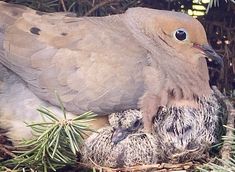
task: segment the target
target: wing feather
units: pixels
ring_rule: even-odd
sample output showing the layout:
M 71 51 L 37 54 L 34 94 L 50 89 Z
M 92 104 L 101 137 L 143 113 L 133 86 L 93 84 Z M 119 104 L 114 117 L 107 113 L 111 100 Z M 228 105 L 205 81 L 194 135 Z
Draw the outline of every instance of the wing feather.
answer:
M 113 111 L 115 108 L 120 110 L 126 108 L 126 106 L 137 106 L 137 100 L 143 90 L 143 77 L 141 73 L 143 66 L 146 65 L 146 58 L 147 51 L 142 48 L 125 26 L 118 15 L 99 18 L 82 18 L 68 17 L 65 13 L 45 14 L 41 15 L 35 11 L 28 9 L 20 10 L 20 14 L 14 18 L 11 13 L 5 13 L 10 9 L 2 8 L 0 3 L 0 15 L 9 18 L 15 19 L 14 23 L 11 21 L 8 26 L 4 26 L 4 30 L 3 35 L 0 40 L 0 62 L 16 73 L 26 81 L 35 94 L 41 98 L 54 104 L 58 104 L 55 98 L 54 91 L 57 91 L 68 110 L 77 113 L 90 110 L 100 113 Z

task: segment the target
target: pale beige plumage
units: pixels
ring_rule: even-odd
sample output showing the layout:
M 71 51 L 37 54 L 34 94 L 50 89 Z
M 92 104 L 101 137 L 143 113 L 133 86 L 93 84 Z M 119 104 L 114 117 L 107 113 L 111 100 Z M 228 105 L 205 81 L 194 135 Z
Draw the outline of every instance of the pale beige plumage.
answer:
M 53 104 L 58 105 L 54 95 L 55 89 L 59 94 L 65 107 L 69 111 L 77 114 L 89 110 L 102 114 L 139 107 L 143 112 L 144 124 L 146 131 L 150 130 L 153 116 L 161 105 L 182 105 L 195 106 L 194 97 L 209 96 L 210 92 L 208 80 L 208 72 L 201 45 L 208 45 L 205 32 L 201 24 L 195 19 L 181 13 L 141 8 L 128 9 L 124 14 L 104 17 L 93 17 L 75 18 L 66 13 L 58 13 L 48 14 L 35 11 L 25 7 L 0 2 L 0 62 L 17 74 L 25 81 L 30 89 L 40 98 Z M 177 40 L 174 35 L 176 30 L 182 28 L 187 32 L 187 39 L 183 41 Z
M 37 109 L 41 107 L 45 107 L 49 109 L 56 114 L 59 119 L 63 119 L 63 111 L 58 107 L 54 106 L 47 102 L 40 99 L 33 93 L 27 87 L 24 81 L 15 74 L 0 64 L 0 128 L 8 130 L 7 131 L 6 135 L 16 144 L 23 139 L 28 139 L 32 137 L 32 131 L 25 123 L 25 122 L 29 124 L 42 121 L 44 119 L 37 110 Z M 91 129 L 96 130 L 100 128 L 108 125 L 108 118 L 105 116 L 97 116 L 94 120 L 87 123 Z M 71 119 L 75 117 L 75 115 L 71 113 L 67 112 L 67 117 Z M 92 132 L 85 131 L 88 136 Z

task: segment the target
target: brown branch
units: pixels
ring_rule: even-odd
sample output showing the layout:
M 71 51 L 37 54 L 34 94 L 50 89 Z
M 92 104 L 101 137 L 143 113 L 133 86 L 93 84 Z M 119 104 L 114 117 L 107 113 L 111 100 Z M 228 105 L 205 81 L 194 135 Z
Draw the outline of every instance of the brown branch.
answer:
M 170 171 L 175 170 L 188 170 L 194 168 L 199 165 L 201 165 L 201 164 L 197 162 L 198 163 L 189 162 L 183 163 L 179 163 L 175 164 L 169 163 L 153 164 L 147 165 L 140 165 L 129 167 L 117 168 L 103 167 L 97 164 L 91 160 L 91 161 L 93 165 L 91 167 L 91 165 L 79 162 L 77 163 L 80 165 L 84 167 L 90 168 L 94 168 L 97 170 L 103 171 L 106 172 L 118 172 L 122 171 L 129 172 L 137 171 L 150 170 L 150 169 L 159 171 L 160 170 L 166 170 Z
M 102 2 L 96 5 L 88 11 L 86 12 L 84 16 L 88 16 L 93 12 L 99 8 L 107 4 L 114 2 L 119 2 L 122 0 L 105 0 L 107 1 L 102 1 Z
M 233 137 L 233 133 L 234 123 L 235 111 L 232 104 L 231 103 L 228 98 L 223 95 L 217 88 L 218 87 L 214 86 L 212 88 L 219 99 L 223 101 L 226 107 L 228 115 L 226 128 L 226 136 L 227 138 L 231 138 Z M 227 160 L 231 157 L 232 145 L 228 142 L 224 141 L 223 145 L 221 149 L 221 155 L 222 159 L 226 159 Z
M 15 156 L 16 158 L 16 155 L 7 149 L 6 146 L 5 146 L 1 144 L 0 145 L 0 150 L 5 154 L 9 156 L 14 158 Z
M 66 6 L 65 5 L 64 0 L 60 0 L 60 2 L 62 6 L 64 12 L 67 12 Z

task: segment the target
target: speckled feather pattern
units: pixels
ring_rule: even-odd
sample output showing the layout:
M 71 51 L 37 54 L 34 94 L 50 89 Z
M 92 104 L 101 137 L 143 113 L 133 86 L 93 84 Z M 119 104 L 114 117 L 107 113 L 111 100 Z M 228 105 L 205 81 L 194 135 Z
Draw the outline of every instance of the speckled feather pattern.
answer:
M 143 133 L 143 128 L 141 128 L 135 133 L 130 134 L 127 138 L 114 145 L 111 140 L 112 135 L 114 131 L 113 127 L 117 125 L 116 121 L 123 123 L 127 126 L 135 116 L 141 118 L 141 112 L 136 110 L 129 110 L 122 113 L 124 114 L 129 113 L 130 118 L 122 120 L 122 115 L 117 115 L 113 114 L 110 118 L 111 122 L 111 126 L 100 129 L 97 133 L 93 134 L 87 139 L 83 148 L 83 161 L 85 162 L 92 163 L 89 159 L 100 165 L 112 167 L 130 166 L 140 164 L 152 164 L 172 160 L 177 161 L 194 160 L 202 158 L 205 153 L 209 151 L 212 145 L 219 143 L 223 131 L 222 124 L 225 118 L 222 111 L 220 104 L 213 93 L 210 97 L 198 99 L 199 109 L 188 107 L 178 107 L 162 108 L 154 119 L 154 123 L 153 125 L 154 131 L 152 135 Z
M 163 151 L 158 144 L 156 144 L 157 141 L 152 135 L 141 133 L 132 134 L 125 139 L 121 141 L 117 144 L 112 143 L 111 139 L 113 130 L 112 127 L 106 127 L 99 130 L 98 133 L 92 135 L 85 141 L 85 145 L 82 150 L 82 161 L 87 163 L 92 164 L 91 160 L 96 163 L 103 166 L 113 167 L 132 166 L 140 164 L 148 164 L 160 162 L 165 159 Z
M 178 108 L 174 107 L 166 108 L 162 108 L 156 118 L 154 118 L 154 123 L 153 123 L 156 136 L 162 143 L 163 149 L 169 158 L 174 158 L 185 159 L 182 157 L 189 158 L 199 158 L 205 150 L 209 150 L 211 145 L 219 143 L 223 131 L 222 126 L 224 122 L 225 117 L 223 116 L 224 112 L 222 111 L 221 106 L 214 94 L 207 98 L 203 97 L 198 100 L 199 107 L 198 109 L 190 107 L 180 107 Z M 180 154 L 183 152 L 187 153 L 184 155 Z M 185 155 L 190 154 L 189 157 Z M 197 154 L 193 154 L 194 151 Z M 176 156 L 179 154 L 181 156 Z

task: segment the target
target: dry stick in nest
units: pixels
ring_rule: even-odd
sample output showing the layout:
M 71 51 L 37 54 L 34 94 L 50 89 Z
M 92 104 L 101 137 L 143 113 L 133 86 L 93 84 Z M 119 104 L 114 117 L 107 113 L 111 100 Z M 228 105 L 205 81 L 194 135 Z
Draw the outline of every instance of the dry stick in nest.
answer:
M 187 162 L 185 163 L 179 163 L 175 164 L 167 163 L 156 164 L 146 165 L 141 165 L 130 167 L 116 169 L 116 171 L 131 171 L 148 170 L 148 169 L 157 170 L 186 170 L 191 169 L 196 166 L 196 164 L 192 162 Z
M 220 99 L 224 102 L 227 110 L 228 115 L 226 128 L 226 137 L 228 138 L 232 138 L 233 136 L 233 132 L 232 128 L 234 128 L 234 123 L 235 111 L 232 104 L 231 103 L 228 98 L 227 98 L 218 90 L 216 86 L 213 86 L 212 88 L 218 97 Z M 222 159 L 227 160 L 231 157 L 232 145 L 228 142 L 225 141 L 221 149 L 221 155 Z
M 178 170 L 187 170 L 192 169 L 199 165 L 202 165 L 198 162 L 191 162 L 179 163 L 175 164 L 169 163 L 153 164 L 147 165 L 138 165 L 130 167 L 117 168 L 103 167 L 97 164 L 91 160 L 94 166 L 92 167 L 89 165 L 84 163 L 80 163 L 80 161 L 78 164 L 84 167 L 90 168 L 94 168 L 97 170 L 103 171 L 106 172 L 131 172 L 135 171 L 152 170 L 156 171 L 163 170 L 171 171 Z
M 1 150 L 4 154 L 9 156 L 13 158 L 17 156 L 8 149 L 16 150 L 15 149 L 15 148 L 11 146 L 8 146 L 0 144 L 0 152 Z
M 15 147 L 11 145 L 8 145 L 0 143 L 0 155 L 5 155 L 9 157 L 10 158 L 14 158 L 18 156 L 12 152 L 17 151 L 25 151 L 25 149 Z

